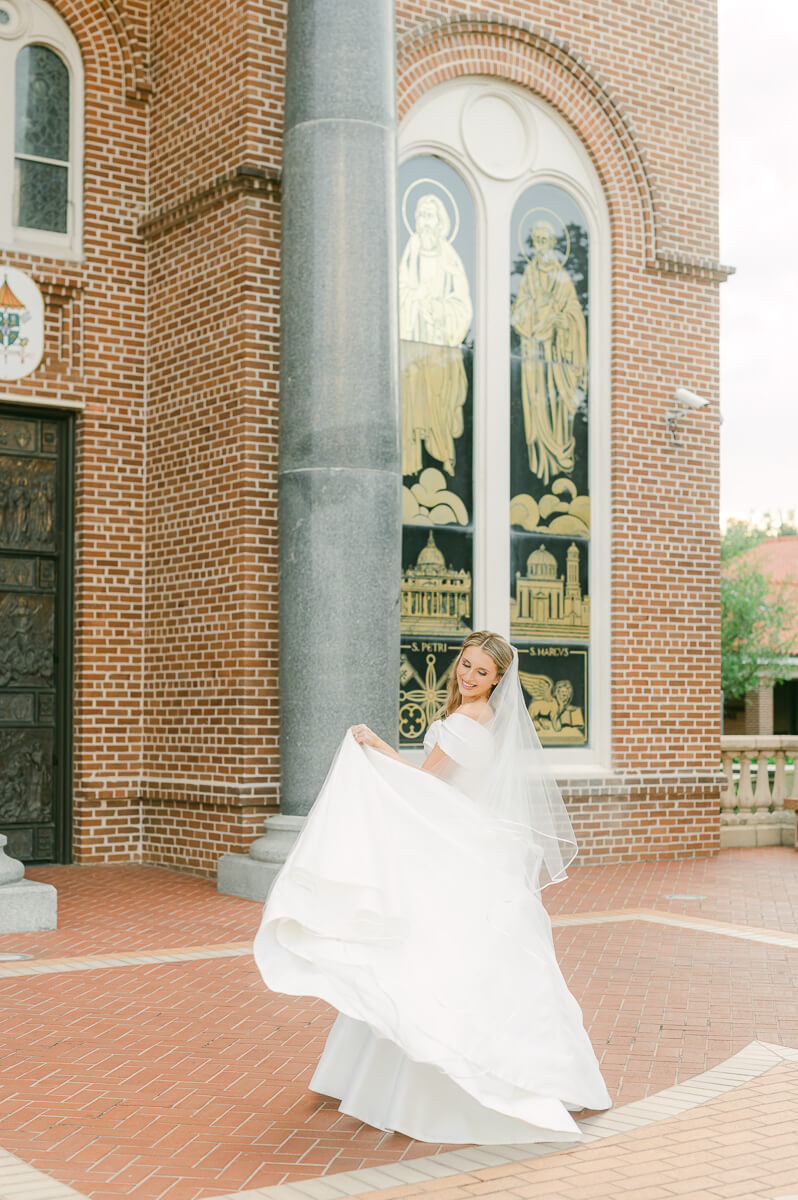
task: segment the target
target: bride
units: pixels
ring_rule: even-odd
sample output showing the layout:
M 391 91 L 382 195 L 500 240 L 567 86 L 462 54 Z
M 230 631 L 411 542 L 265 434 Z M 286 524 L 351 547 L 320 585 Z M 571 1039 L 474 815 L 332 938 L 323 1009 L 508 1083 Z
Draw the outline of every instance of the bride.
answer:
M 442 716 L 429 727 L 424 745 L 428 755 L 420 768 L 406 762 L 364 724 L 348 730 L 308 819 L 267 900 L 253 952 L 264 981 L 272 991 L 323 998 L 339 1012 L 309 1087 L 340 1100 L 340 1110 L 371 1125 L 427 1142 L 495 1144 L 577 1140 L 581 1134 L 569 1110 L 607 1108 L 611 1103 L 576 1002 L 566 987 L 555 957 L 549 920 L 540 898 L 541 888 L 563 879 L 577 847 L 559 790 L 546 768 L 519 683 L 517 653 L 500 635 L 483 631 L 466 637 L 452 673 Z

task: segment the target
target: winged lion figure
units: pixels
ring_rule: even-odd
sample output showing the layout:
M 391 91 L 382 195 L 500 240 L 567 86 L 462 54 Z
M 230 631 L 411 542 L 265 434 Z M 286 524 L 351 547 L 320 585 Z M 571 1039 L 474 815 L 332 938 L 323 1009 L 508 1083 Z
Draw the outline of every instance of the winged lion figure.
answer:
M 573 685 L 567 680 L 559 680 L 555 683 L 549 676 L 519 671 L 519 677 L 525 691 L 531 700 L 528 706 L 529 715 L 537 727 L 559 731 L 563 725 L 563 715 L 571 704 L 573 696 Z

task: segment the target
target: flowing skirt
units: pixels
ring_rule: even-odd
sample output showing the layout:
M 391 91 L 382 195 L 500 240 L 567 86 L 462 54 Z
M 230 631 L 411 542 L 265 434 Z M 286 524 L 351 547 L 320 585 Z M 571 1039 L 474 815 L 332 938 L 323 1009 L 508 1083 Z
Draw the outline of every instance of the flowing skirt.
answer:
M 269 896 L 255 944 L 255 958 L 267 986 L 278 992 L 321 997 L 340 1012 L 310 1086 L 341 1101 L 341 1110 L 379 1128 L 395 1129 L 422 1141 L 487 1143 L 577 1140 L 580 1133 L 568 1110 L 608 1108 L 610 1101 L 577 1004 L 566 987 L 555 958 L 550 923 L 537 892 L 527 884 L 526 847 L 464 793 L 426 773 L 361 746 L 347 734 L 301 834 Z

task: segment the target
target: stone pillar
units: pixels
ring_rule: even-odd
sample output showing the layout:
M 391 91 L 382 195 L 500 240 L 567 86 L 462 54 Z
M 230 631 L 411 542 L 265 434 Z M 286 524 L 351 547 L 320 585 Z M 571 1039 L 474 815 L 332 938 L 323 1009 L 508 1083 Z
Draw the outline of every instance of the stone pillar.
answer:
M 338 743 L 349 725 L 364 720 L 391 742 L 398 727 L 401 490 L 396 313 L 396 140 L 393 0 L 289 0 L 285 131 L 282 188 L 280 468 L 280 579 L 281 815 L 267 821 L 267 835 L 252 846 L 249 857 L 225 855 L 220 864 L 219 890 L 262 898 L 323 781 Z
M 745 735 L 760 736 L 772 736 L 774 720 L 773 715 L 773 687 L 761 687 L 749 693 L 746 697 L 745 724 Z

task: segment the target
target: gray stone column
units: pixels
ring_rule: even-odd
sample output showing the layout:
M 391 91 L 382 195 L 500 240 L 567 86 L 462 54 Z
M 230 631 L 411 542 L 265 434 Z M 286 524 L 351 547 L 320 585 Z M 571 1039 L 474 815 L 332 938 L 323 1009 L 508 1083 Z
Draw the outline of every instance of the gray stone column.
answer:
M 285 140 L 283 165 L 282 314 L 280 433 L 280 516 L 282 813 L 307 814 L 326 773 L 332 754 L 348 724 L 370 721 L 382 736 L 393 740 L 398 722 L 400 538 L 400 472 L 397 367 L 395 167 L 396 135 L 393 2 L 386 0 L 291 0 L 289 7 Z
M 319 791 L 335 749 L 349 725 L 364 720 L 391 742 L 398 727 L 401 482 L 397 364 L 396 266 L 396 138 L 394 0 L 289 0 L 285 131 L 282 189 L 280 468 L 280 579 L 281 815 L 250 850 L 250 861 L 268 868 L 268 882 Z M 225 856 L 220 865 L 219 888 L 241 895 L 265 895 L 266 883 L 234 885 L 227 860 L 243 856 Z M 267 879 L 256 867 L 247 865 L 248 879 Z

